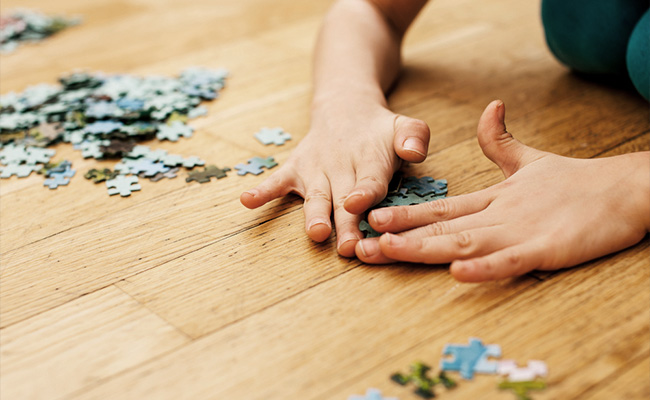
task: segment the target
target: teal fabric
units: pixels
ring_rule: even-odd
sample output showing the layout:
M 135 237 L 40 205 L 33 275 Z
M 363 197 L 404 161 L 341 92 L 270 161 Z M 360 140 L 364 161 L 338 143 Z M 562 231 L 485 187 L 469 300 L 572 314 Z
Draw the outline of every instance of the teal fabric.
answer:
M 650 4 L 646 1 L 632 0 L 543 0 L 541 9 L 542 19 L 549 48 L 559 61 L 575 71 L 596 76 L 603 75 L 603 78 L 615 76 L 629 78 L 644 97 L 648 98 L 648 77 L 650 73 L 648 62 L 649 23 L 647 16 Z
M 637 24 L 631 35 L 628 43 L 626 56 L 627 68 L 631 81 L 639 92 L 646 100 L 650 100 L 650 9 L 643 16 Z

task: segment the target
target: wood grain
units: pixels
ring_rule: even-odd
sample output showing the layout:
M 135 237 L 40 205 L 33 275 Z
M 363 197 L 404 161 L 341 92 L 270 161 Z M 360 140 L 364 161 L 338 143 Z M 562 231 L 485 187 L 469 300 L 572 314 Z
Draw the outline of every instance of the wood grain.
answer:
M 187 184 L 183 178 L 142 183 L 143 189 L 126 199 L 109 197 L 104 187 L 80 178 L 91 167 L 111 167 L 112 161 L 85 160 L 67 144 L 56 145 L 57 157 L 71 159 L 78 174 L 67 187 L 49 191 L 40 177 L 0 180 L 0 396 L 4 399 L 344 399 L 374 386 L 403 400 L 416 399 L 410 389 L 394 385 L 387 377 L 418 359 L 437 366 L 445 343 L 462 343 L 473 335 L 502 346 L 504 358 L 545 360 L 549 365 L 548 389 L 533 394 L 535 399 L 641 399 L 650 396 L 650 314 L 646 311 L 650 300 L 650 241 L 572 269 L 483 284 L 458 284 L 443 266 L 396 265 L 370 266 L 336 255 L 334 235 L 322 245 L 306 238 L 300 198 L 291 195 L 251 212 L 239 204 L 239 194 L 270 175 L 230 177 L 208 184 Z M 232 166 L 254 156 L 273 156 L 282 165 L 309 128 L 312 50 L 319 26 L 332 1 L 199 0 L 189 3 L 160 0 L 63 0 L 55 2 L 6 0 L 0 6 L 2 13 L 17 6 L 82 17 L 84 22 L 39 44 L 21 46 L 14 54 L 0 56 L 0 92 L 18 91 L 77 69 L 115 73 L 174 76 L 187 66 L 227 67 L 231 74 L 219 99 L 205 104 L 210 114 L 189 122 L 196 130 L 193 138 L 175 143 L 148 143 L 173 153 L 198 156 L 220 166 Z M 537 3 L 512 0 L 436 0 L 424 9 L 405 39 L 403 73 L 388 99 L 391 110 L 427 121 L 433 134 L 426 163 L 404 167 L 407 174 L 447 178 L 451 195 L 469 193 L 502 181 L 501 171 L 483 156 L 475 137 L 478 118 L 488 102 L 498 97 L 506 102 L 508 130 L 525 144 L 571 157 L 590 158 L 650 149 L 649 105 L 631 91 L 590 82 L 567 71 L 546 49 Z M 497 390 L 498 377 L 481 375 L 471 382 L 460 381 L 457 390 L 439 392 L 441 398 L 484 399 L 512 397 Z M 294 136 L 282 147 L 263 147 L 252 136 L 262 126 L 282 126 Z

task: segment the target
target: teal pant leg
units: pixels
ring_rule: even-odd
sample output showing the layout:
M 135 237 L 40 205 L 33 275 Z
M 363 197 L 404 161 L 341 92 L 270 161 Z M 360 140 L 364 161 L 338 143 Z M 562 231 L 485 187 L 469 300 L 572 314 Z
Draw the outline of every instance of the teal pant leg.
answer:
M 650 100 L 650 9 L 643 16 L 637 24 L 632 33 L 628 42 L 626 59 L 628 72 L 631 80 L 635 87 L 646 100 Z
M 559 61 L 576 71 L 589 74 L 604 74 L 627 75 L 626 56 L 629 38 L 637 23 L 648 8 L 648 2 L 637 0 L 542 0 L 542 19 L 549 48 Z

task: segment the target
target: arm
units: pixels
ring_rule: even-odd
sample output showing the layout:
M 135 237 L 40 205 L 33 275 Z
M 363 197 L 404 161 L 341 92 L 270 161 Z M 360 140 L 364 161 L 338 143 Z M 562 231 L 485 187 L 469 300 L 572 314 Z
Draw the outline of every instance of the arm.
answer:
M 337 249 L 342 256 L 353 256 L 356 243 L 362 236 L 358 229 L 361 213 L 385 197 L 389 180 L 402 161 L 423 162 L 428 149 L 429 131 L 424 122 L 392 113 L 386 107 L 385 93 L 397 76 L 400 66 L 400 46 L 405 31 L 427 0 L 339 0 L 332 8 L 325 19 L 317 41 L 314 65 L 314 88 L 310 130 L 281 168 L 256 188 L 242 193 L 240 202 L 249 208 L 257 208 L 274 199 L 293 192 L 304 198 L 304 208 L 306 232 L 314 241 L 325 241 L 332 231 L 330 216 L 333 211 L 337 234 Z

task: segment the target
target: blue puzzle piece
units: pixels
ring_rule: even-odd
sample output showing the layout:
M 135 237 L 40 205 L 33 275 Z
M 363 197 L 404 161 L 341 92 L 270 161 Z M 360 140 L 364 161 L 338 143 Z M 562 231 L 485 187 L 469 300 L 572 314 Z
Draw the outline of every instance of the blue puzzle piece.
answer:
M 349 396 L 348 400 L 399 400 L 396 398 L 392 397 L 390 398 L 386 397 L 382 397 L 381 392 L 380 390 L 371 388 L 366 390 L 367 391 L 365 395 L 355 395 Z
M 66 185 L 70 182 L 70 178 L 74 176 L 76 171 L 71 169 L 67 169 L 62 172 L 55 172 L 48 174 L 49 178 L 44 181 L 44 186 L 48 186 L 51 189 L 55 189 L 62 185 Z
M 464 379 L 472 379 L 475 372 L 489 374 L 497 373 L 498 363 L 493 361 L 489 361 L 488 357 L 501 357 L 501 348 L 497 345 L 483 345 L 480 339 L 476 338 L 470 338 L 469 345 L 447 344 L 443 350 L 443 355 L 453 355 L 454 359 L 445 359 L 441 360 L 440 367 L 443 371 L 459 371 L 461 375 Z
M 237 164 L 235 167 L 238 175 L 244 175 L 250 173 L 256 175 L 260 175 L 263 171 L 263 167 L 269 169 L 277 166 L 277 163 L 275 162 L 273 157 L 268 157 L 264 159 L 259 157 L 254 157 L 249 159 L 247 164 Z

